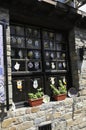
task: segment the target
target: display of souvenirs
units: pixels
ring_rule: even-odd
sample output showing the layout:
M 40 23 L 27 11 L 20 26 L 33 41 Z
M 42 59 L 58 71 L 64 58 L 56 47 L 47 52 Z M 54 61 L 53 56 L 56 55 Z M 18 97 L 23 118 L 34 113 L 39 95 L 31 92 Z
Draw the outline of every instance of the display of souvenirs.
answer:
M 11 50 L 12 63 L 12 71 L 16 71 L 14 72 L 21 71 L 29 71 L 27 72 L 34 71 L 32 72 L 41 70 L 43 64 L 45 70 L 43 71 L 49 70 L 49 72 L 53 72 L 60 70 L 66 70 L 67 65 L 66 62 L 66 46 L 62 40 L 63 38 L 62 34 L 58 33 L 55 33 L 51 30 L 44 30 L 42 33 L 42 40 L 40 37 L 40 30 L 39 28 L 31 27 L 26 28 L 17 26 L 16 28 L 14 27 L 13 26 L 13 31 L 11 35 L 11 43 L 12 45 Z M 42 60 L 45 63 L 41 64 Z M 21 31 L 23 32 L 20 32 Z

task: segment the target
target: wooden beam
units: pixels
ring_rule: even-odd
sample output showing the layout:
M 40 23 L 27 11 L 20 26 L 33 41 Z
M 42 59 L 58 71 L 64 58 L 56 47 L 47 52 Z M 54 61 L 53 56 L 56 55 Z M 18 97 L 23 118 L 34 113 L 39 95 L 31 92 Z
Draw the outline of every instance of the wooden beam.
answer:
M 51 4 L 55 6 L 57 5 L 57 2 L 50 0 L 37 0 L 41 2 L 41 1 Z

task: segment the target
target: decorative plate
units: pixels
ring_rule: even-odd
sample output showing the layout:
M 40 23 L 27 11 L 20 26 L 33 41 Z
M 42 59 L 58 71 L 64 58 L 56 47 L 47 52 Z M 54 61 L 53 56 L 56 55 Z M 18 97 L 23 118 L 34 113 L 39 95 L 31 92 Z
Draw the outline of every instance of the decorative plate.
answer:
M 30 69 L 33 68 L 33 64 L 34 63 L 30 62 L 29 61 L 28 66 Z

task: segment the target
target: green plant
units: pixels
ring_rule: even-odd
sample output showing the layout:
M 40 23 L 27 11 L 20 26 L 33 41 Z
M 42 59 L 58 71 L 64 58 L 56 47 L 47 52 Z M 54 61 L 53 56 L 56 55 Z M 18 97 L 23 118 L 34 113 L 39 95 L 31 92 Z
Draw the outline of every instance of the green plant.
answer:
M 50 84 L 50 86 L 54 95 L 66 94 L 67 92 L 66 86 L 66 82 L 63 83 L 60 79 L 59 82 L 59 87 L 57 89 L 54 84 Z
M 36 93 L 28 93 L 29 100 L 30 99 L 36 99 L 40 98 L 44 95 L 42 89 L 43 88 L 39 88 L 39 90 L 38 88 Z

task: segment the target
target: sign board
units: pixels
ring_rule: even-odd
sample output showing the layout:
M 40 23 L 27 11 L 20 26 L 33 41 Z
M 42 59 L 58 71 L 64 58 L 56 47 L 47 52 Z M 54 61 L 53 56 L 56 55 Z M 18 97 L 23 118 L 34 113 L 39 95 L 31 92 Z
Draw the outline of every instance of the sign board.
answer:
M 4 103 L 5 98 L 4 85 L 4 61 L 3 48 L 3 25 L 0 24 L 0 103 Z

